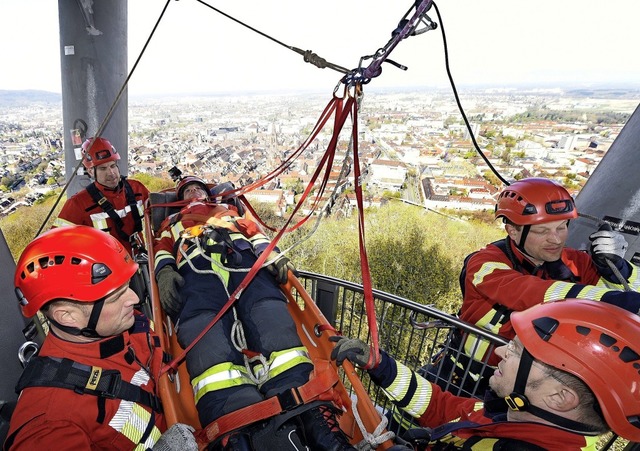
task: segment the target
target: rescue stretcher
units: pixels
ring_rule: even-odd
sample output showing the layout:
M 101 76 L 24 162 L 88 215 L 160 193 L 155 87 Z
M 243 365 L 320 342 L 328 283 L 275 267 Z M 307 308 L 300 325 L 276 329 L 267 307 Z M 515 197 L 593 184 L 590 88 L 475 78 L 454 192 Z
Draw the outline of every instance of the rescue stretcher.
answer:
M 384 430 L 386 420 L 373 404 L 355 368 L 346 360 L 340 369 L 329 357 L 334 345 L 328 338 L 337 334 L 299 280 L 290 272 L 288 283 L 281 288 L 288 301 L 288 308 L 296 324 L 298 333 L 314 364 L 314 371 L 309 379 L 316 382 L 316 399 L 332 402 L 344 412 L 337 418 L 340 426 L 354 446 L 366 439 L 374 449 L 385 450 L 392 446 L 391 435 Z M 162 311 L 157 285 L 153 276 L 154 261 L 153 238 L 162 220 L 180 209 L 169 205 L 176 200 L 174 189 L 151 193 L 145 209 L 145 239 L 148 249 L 150 315 L 155 323 L 155 330 L 160 335 L 162 349 L 174 358 L 182 353 L 172 322 Z M 198 419 L 190 378 L 183 359 L 175 372 L 170 371 L 162 374 L 158 380 L 159 392 L 168 426 L 178 422 L 189 424 L 195 428 L 201 450 L 214 439 L 223 435 L 227 430 L 212 430 L 211 425 L 201 425 Z M 296 399 L 292 403 L 280 402 L 280 407 L 284 409 L 299 407 L 303 399 Z M 222 417 L 220 426 L 231 426 Z M 259 412 L 262 407 L 256 406 L 253 412 Z

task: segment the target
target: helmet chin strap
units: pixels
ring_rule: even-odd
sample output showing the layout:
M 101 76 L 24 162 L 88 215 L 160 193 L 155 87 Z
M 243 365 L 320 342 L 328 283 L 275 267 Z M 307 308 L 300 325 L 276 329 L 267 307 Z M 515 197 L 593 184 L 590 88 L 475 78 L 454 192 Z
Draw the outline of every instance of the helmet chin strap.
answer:
M 74 336 L 81 336 L 89 338 L 106 338 L 106 337 L 99 335 L 95 329 L 106 298 L 102 298 L 95 302 L 92 309 L 87 326 L 82 329 L 63 325 L 51 318 L 48 320 L 59 329 Z
M 518 243 L 516 243 L 516 247 L 524 254 L 528 256 L 528 254 L 525 249 L 524 245 L 527 237 L 529 233 L 531 226 L 532 225 L 526 225 L 522 226 L 522 231 L 520 239 Z
M 525 393 L 527 382 L 534 359 L 526 348 L 523 350 L 514 385 L 513 392 L 504 398 L 510 410 L 517 411 L 525 411 L 561 427 L 569 430 L 592 435 L 600 432 L 596 428 L 586 424 L 563 417 L 533 405 L 529 401 Z

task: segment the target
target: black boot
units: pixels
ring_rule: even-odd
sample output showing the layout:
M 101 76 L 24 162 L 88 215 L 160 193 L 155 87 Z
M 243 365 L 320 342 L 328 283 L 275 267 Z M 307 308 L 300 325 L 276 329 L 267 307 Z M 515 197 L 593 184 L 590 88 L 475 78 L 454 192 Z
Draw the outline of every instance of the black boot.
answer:
M 304 431 L 307 445 L 311 451 L 334 451 L 357 450 L 349 442 L 346 436 L 339 426 L 335 413 L 335 409 L 327 405 L 320 405 L 320 406 L 310 409 L 299 415 L 304 425 Z

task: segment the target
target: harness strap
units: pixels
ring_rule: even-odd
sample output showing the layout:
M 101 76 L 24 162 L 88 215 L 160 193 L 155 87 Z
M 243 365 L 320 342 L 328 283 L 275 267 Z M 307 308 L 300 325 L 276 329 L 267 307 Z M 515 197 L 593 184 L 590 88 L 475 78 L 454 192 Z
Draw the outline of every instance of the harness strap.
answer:
M 127 241 L 129 240 L 129 236 L 123 231 L 124 223 L 112 205 L 94 183 L 92 183 L 86 187 L 86 189 L 98 206 L 106 213 L 107 213 L 114 223 L 118 234 L 121 238 Z M 133 190 L 131 186 L 123 175 L 121 179 L 125 193 L 126 202 L 131 208 L 132 216 L 134 220 L 134 226 L 133 233 L 142 231 L 142 221 Z
M 545 451 L 545 448 L 539 446 L 525 441 L 512 438 L 501 438 L 497 439 L 489 437 L 472 436 L 465 441 L 461 450 L 490 449 L 502 451 Z
M 156 412 L 162 413 L 162 406 L 160 398 L 138 386 L 122 380 L 120 372 L 116 370 L 104 370 L 99 367 L 85 365 L 66 358 L 60 358 L 33 356 L 24 370 L 15 389 L 17 394 L 27 387 L 52 387 L 68 389 L 72 390 L 78 394 L 89 394 L 103 398 L 126 400 L 147 406 Z
M 134 226 L 133 233 L 142 231 L 142 218 L 139 211 L 136 200 L 134 191 L 130 184 L 124 176 L 121 177 L 125 191 L 126 200 L 128 205 L 130 205 L 132 214 L 134 221 Z
M 198 432 L 196 438 L 200 441 L 212 442 L 224 434 L 232 430 L 239 429 L 249 424 L 275 416 L 281 413 L 293 410 L 319 398 L 324 393 L 332 389 L 339 381 L 337 372 L 328 368 L 316 369 L 314 377 L 302 386 L 293 388 L 255 404 L 250 405 L 227 414 L 215 420 Z

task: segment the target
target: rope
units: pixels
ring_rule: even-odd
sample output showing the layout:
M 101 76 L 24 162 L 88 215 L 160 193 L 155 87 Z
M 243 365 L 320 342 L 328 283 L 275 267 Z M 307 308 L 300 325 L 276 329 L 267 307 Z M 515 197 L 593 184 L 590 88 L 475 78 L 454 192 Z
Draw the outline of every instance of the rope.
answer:
M 363 440 L 356 446 L 359 451 L 364 451 L 375 450 L 380 445 L 386 441 L 395 439 L 395 435 L 393 432 L 389 431 L 383 433 L 388 423 L 386 416 L 381 416 L 381 420 L 372 433 L 368 432 L 359 414 L 357 407 L 358 397 L 353 395 L 352 412 L 355 420 L 363 436 Z
M 233 21 L 266 38 L 278 44 L 303 56 L 304 61 L 312 64 L 321 69 L 328 68 L 347 75 L 350 71 L 343 67 L 327 61 L 326 59 L 322 58 L 310 50 L 304 51 L 296 47 L 288 45 L 257 29 L 245 23 L 201 0 L 196 1 Z
M 474 136 L 470 123 L 462 106 L 451 71 L 449 61 L 448 46 L 447 44 L 443 21 L 437 6 L 434 1 L 433 5 L 439 20 L 444 49 L 446 72 L 451 85 L 455 100 L 468 131 L 473 144 L 476 151 L 482 158 L 494 174 L 501 182 L 509 187 L 510 183 L 504 179 L 491 163 L 481 150 Z

